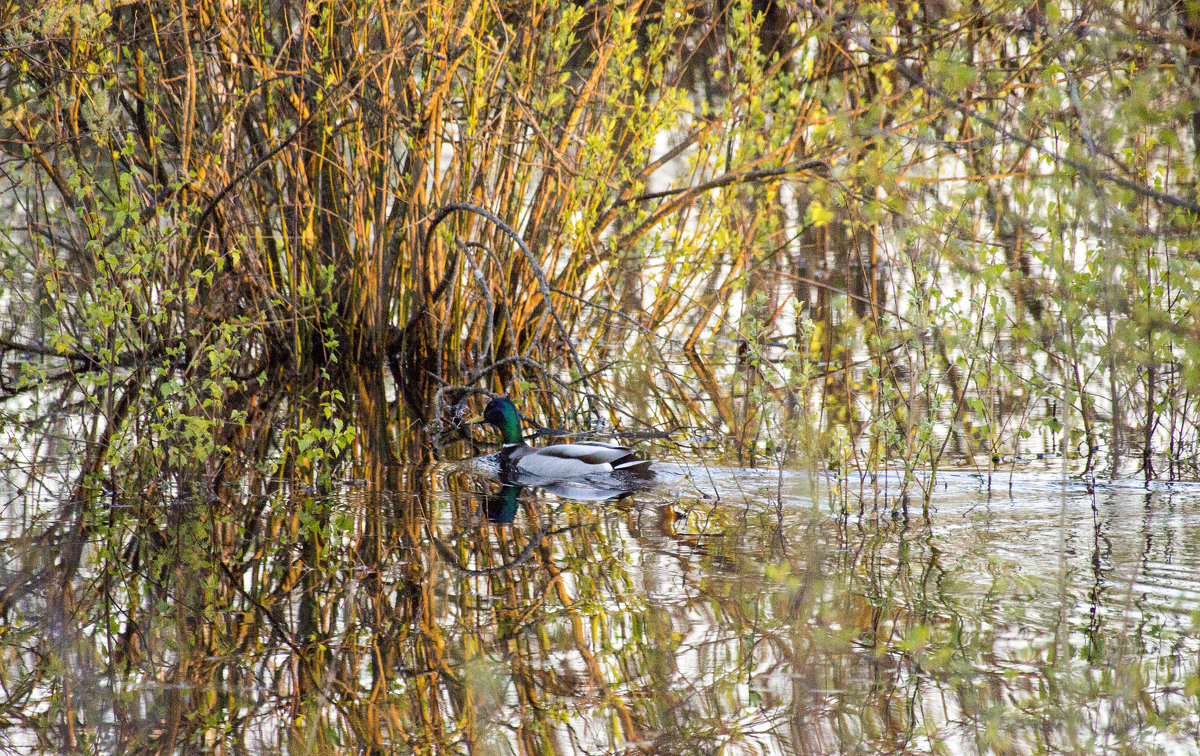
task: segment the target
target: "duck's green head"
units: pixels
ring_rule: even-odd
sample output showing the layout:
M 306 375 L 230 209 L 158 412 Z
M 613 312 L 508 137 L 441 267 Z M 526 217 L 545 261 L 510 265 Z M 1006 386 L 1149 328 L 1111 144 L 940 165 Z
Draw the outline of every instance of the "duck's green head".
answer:
M 485 409 L 483 417 L 484 421 L 500 430 L 504 444 L 512 444 L 521 443 L 522 439 L 521 435 L 520 416 L 514 403 L 506 398 L 500 397 L 491 400 Z

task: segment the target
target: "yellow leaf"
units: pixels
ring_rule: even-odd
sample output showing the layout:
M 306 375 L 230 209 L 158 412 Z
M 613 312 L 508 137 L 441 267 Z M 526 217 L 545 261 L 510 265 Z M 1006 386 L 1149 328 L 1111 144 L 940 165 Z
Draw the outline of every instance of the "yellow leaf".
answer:
M 818 202 L 814 200 L 809 205 L 806 213 L 808 225 L 815 227 L 820 227 L 826 225 L 836 218 L 833 212 L 825 208 Z

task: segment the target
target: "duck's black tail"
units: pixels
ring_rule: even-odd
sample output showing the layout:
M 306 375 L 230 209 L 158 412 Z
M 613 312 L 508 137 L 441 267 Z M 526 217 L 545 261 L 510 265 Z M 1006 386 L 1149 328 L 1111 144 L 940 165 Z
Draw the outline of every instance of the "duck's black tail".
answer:
M 644 476 L 652 476 L 653 472 L 650 468 L 652 461 L 639 458 L 631 453 L 612 462 L 613 472 L 627 475 Z

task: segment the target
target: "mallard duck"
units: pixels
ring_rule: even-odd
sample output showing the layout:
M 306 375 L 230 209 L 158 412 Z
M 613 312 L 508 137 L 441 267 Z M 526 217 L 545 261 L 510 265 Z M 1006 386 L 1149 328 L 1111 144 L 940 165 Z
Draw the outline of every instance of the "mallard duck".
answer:
M 502 472 L 509 475 L 522 474 L 534 476 L 546 480 L 566 480 L 596 474 L 615 473 L 651 476 L 651 461 L 639 458 L 631 447 L 595 442 L 580 442 L 536 448 L 526 445 L 522 437 L 520 416 L 514 403 L 507 398 L 499 397 L 490 401 L 479 421 L 485 422 L 497 428 L 501 434 L 503 446 L 499 454 Z

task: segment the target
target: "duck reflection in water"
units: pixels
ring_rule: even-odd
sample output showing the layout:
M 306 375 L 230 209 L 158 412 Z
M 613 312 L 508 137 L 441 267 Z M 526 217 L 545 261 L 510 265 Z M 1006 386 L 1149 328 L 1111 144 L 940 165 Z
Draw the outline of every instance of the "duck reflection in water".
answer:
M 517 514 L 520 497 L 526 486 L 513 481 L 503 483 L 498 491 L 485 494 L 483 504 L 485 516 L 490 523 L 501 525 L 512 524 Z M 551 483 L 532 487 L 551 493 L 560 498 L 588 501 L 610 501 L 632 496 L 633 491 L 628 489 L 598 488 L 578 484 L 569 486 L 561 483 Z
M 487 520 L 494 524 L 511 524 L 515 518 L 518 510 L 518 498 L 523 486 L 511 484 L 501 485 L 499 492 L 488 494 L 484 501 L 484 510 Z

